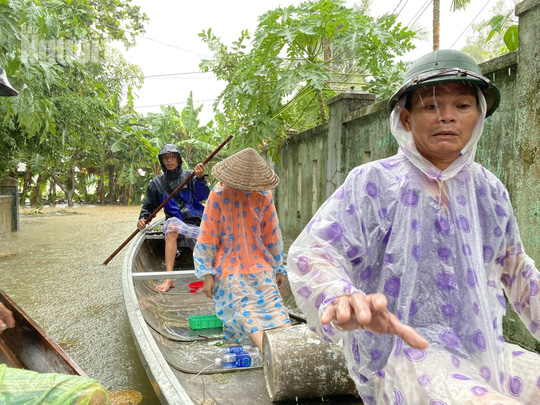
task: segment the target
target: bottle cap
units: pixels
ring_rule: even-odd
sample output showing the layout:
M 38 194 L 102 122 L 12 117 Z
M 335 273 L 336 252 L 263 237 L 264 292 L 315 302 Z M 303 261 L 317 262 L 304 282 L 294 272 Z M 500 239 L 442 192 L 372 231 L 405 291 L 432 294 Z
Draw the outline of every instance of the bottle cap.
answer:
M 222 364 L 222 360 L 219 358 L 215 358 L 215 366 L 221 366 Z

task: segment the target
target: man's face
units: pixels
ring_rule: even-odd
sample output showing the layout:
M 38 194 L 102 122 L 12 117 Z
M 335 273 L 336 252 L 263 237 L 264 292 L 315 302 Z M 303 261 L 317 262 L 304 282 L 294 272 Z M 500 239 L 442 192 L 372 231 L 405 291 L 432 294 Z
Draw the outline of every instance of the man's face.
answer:
M 451 163 L 459 157 L 462 150 L 470 140 L 479 114 L 477 103 L 476 87 L 466 83 L 456 82 L 440 84 L 414 90 L 412 96 L 412 106 L 410 110 L 403 109 L 400 118 L 405 130 L 411 132 L 418 152 L 437 167 L 442 170 L 446 169 Z
M 179 164 L 179 160 L 178 155 L 177 153 L 169 153 L 162 155 L 162 161 L 167 170 L 173 170 L 177 168 Z

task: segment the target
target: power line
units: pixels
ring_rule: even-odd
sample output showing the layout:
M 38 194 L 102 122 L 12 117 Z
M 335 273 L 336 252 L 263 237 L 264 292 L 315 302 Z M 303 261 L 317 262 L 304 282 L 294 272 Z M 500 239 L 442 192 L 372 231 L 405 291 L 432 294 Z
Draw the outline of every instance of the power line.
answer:
M 134 108 L 143 108 L 158 107 L 164 105 L 170 105 L 187 104 L 187 101 L 183 101 L 185 102 L 166 103 L 156 104 L 152 105 L 138 106 L 134 106 Z M 214 101 L 218 98 L 213 98 L 215 99 L 196 100 L 192 101 L 193 103 L 197 103 L 209 101 Z
M 151 41 L 167 46 L 200 56 L 202 57 L 209 58 L 209 56 L 183 48 L 158 40 L 141 35 L 129 30 L 127 27 L 117 26 L 105 23 L 99 23 L 102 25 L 115 29 L 121 29 L 129 33 L 135 37 L 139 37 Z M 45 2 L 41 2 L 41 4 L 52 9 L 59 8 L 61 6 L 54 6 Z
M 478 17 L 491 1 L 492 0 L 488 0 L 481 10 L 480 11 L 471 22 L 460 35 L 454 42 L 450 48 L 451 50 L 453 47 L 458 41 L 462 36 L 470 27 Z
M 425 4 L 425 6 L 421 13 L 416 18 L 413 22 L 408 25 L 410 26 L 414 25 L 427 9 L 429 6 L 433 1 L 434 0 L 428 0 Z
M 415 14 L 411 19 L 407 25 L 408 26 L 410 26 L 411 22 L 416 18 L 418 14 L 426 4 L 429 0 L 426 0 L 426 1 Z
M 393 11 L 392 14 L 396 14 L 395 13 L 399 6 L 402 2 L 402 0 L 400 0 L 398 4 Z
M 409 0 L 406 0 L 400 11 L 399 11 L 397 15 L 399 18 L 399 16 L 403 11 Z
M 162 44 L 163 45 L 167 46 L 184 51 L 190 53 L 194 54 L 201 57 L 209 58 L 209 56 L 183 48 L 158 40 L 141 35 L 138 36 L 147 40 Z
M 413 20 L 415 20 L 418 15 L 421 11 L 426 5 L 429 1 L 430 0 L 426 0 L 425 2 L 415 14 L 411 19 L 407 25 L 408 26 L 410 26 Z
M 209 72 L 202 72 L 198 71 L 196 72 L 187 72 L 173 73 L 167 74 L 149 75 L 143 77 L 148 78 L 161 77 L 170 76 L 178 76 L 182 75 L 199 74 L 212 74 Z

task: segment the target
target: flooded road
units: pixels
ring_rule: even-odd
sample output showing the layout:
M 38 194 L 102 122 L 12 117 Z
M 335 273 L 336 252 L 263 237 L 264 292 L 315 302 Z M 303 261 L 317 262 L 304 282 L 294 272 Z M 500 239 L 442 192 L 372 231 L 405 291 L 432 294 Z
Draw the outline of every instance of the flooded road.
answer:
M 43 215 L 24 215 L 32 210 L 28 208 L 21 209 L 19 232 L 0 236 L 0 288 L 13 298 L 53 339 L 57 341 L 89 376 L 98 380 L 110 391 L 133 390 L 140 392 L 143 398 L 141 404 L 154 404 L 159 403 L 150 385 L 135 348 L 124 305 L 121 281 L 121 269 L 126 247 L 106 266 L 101 265 L 135 229 L 140 207 L 88 206 L 42 208 Z

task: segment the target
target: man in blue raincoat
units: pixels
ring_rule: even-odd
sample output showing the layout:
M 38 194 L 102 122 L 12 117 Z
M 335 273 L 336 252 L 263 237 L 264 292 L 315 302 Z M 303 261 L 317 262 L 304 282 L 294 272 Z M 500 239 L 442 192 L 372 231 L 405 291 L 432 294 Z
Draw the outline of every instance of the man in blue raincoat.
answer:
M 199 227 L 204 210 L 204 206 L 200 203 L 207 199 L 210 191 L 207 177 L 204 173 L 205 166 L 200 162 L 194 169 L 195 175 L 164 207 L 166 219 L 163 229 L 165 236 L 165 265 L 166 271 L 173 271 L 178 242 L 193 248 L 199 232 Z M 182 158 L 178 149 L 175 145 L 168 143 L 163 146 L 159 153 L 158 157 L 163 170 L 163 173 L 153 179 L 148 186 L 146 198 L 143 203 L 137 226 L 140 231 L 146 226 L 146 220 L 151 214 L 192 172 L 182 169 Z M 167 279 L 155 288 L 162 293 L 175 286 L 174 279 Z

